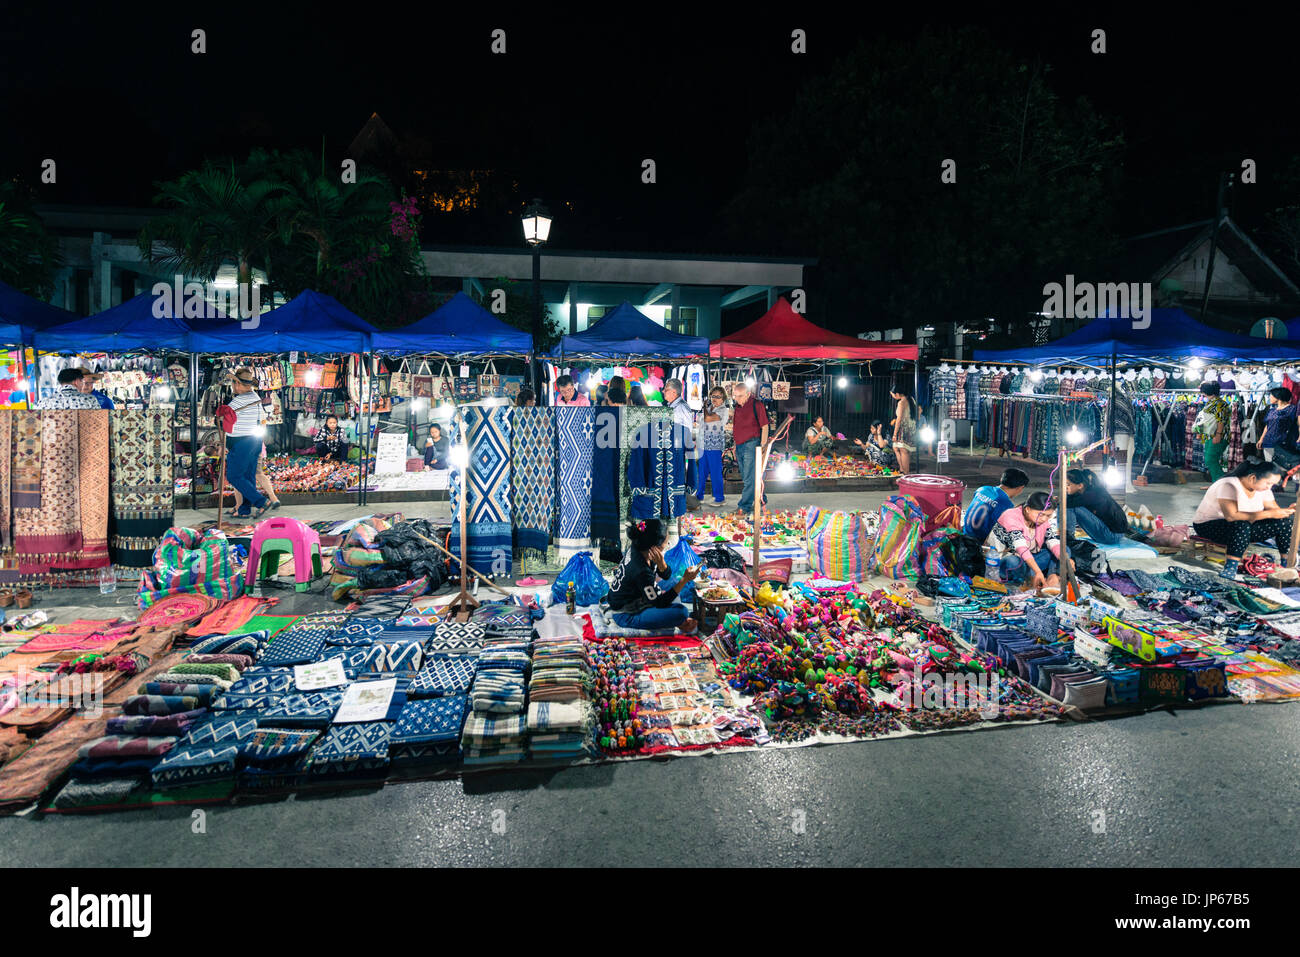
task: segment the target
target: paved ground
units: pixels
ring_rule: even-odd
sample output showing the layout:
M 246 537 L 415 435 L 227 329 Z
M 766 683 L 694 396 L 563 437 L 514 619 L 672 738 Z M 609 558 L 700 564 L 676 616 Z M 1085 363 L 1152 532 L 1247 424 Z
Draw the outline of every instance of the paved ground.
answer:
M 0 818 L 0 844 L 10 865 L 87 866 L 192 865 L 197 853 L 208 866 L 373 864 L 378 865 L 537 865 L 682 864 L 1251 866 L 1293 864 L 1300 849 L 1300 706 L 1224 705 L 1100 722 L 1023 726 L 900 740 L 531 771 L 479 773 L 462 779 L 390 784 L 383 789 L 206 810 L 206 834 L 193 834 L 190 809 L 163 809 L 106 815 Z M 1173 520 L 1186 522 L 1200 497 L 1198 485 L 1154 487 L 1129 498 Z M 46 594 L 42 607 L 102 611 L 97 593 Z M 978 458 L 951 464 L 969 486 L 996 479 L 1006 461 L 990 460 L 978 474 Z M 873 507 L 886 492 L 820 495 L 819 503 L 831 507 Z M 335 505 L 285 508 L 285 512 L 308 520 L 362 513 Z M 445 502 L 369 508 L 446 518 Z M 807 505 L 802 496 L 771 495 L 771 507 Z M 1043 487 L 1048 469 L 1029 467 L 1035 487 Z M 125 612 L 132 606 L 124 589 L 110 599 Z M 291 608 L 317 599 L 284 593 Z

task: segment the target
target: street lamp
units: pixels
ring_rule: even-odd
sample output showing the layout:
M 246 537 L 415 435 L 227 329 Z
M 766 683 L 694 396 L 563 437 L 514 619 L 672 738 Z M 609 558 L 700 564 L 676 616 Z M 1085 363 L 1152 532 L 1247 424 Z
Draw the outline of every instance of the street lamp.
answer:
M 533 329 L 534 349 L 538 347 L 542 334 L 542 308 L 540 260 L 541 246 L 548 241 L 552 222 L 548 209 L 537 198 L 525 208 L 522 220 L 524 237 L 532 250 L 532 272 L 533 286 L 532 291 L 534 303 Z M 530 367 L 533 391 L 538 395 L 537 361 L 535 360 Z

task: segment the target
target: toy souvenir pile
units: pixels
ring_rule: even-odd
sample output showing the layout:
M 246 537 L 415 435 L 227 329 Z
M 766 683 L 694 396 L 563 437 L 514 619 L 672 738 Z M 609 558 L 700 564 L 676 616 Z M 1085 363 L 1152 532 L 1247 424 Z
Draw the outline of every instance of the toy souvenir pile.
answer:
M 683 534 L 692 536 L 697 546 L 702 548 L 716 542 L 740 545 L 749 549 L 753 546 L 752 517 L 739 517 L 733 514 L 689 514 L 682 518 Z M 763 517 L 762 536 L 762 548 L 801 545 L 805 543 L 806 509 L 780 510 L 765 513 Z
M 721 666 L 734 688 L 753 696 L 777 741 L 799 740 L 820 732 L 870 738 L 899 730 L 935 730 L 995 719 L 1031 720 L 1059 717 L 1062 709 L 1043 700 L 1013 677 L 993 681 L 988 660 L 957 648 L 946 628 L 918 617 L 909 606 L 884 592 L 862 593 L 854 589 L 820 592 L 800 583 L 775 594 L 776 601 L 763 610 L 728 616 L 722 627 L 732 636 L 739 651 L 735 660 Z M 971 677 L 960 684 L 974 692 L 974 699 L 932 707 L 926 696 L 935 684 L 950 689 L 958 675 Z
M 591 662 L 595 675 L 595 694 L 596 716 L 599 733 L 598 743 L 602 751 L 613 755 L 634 753 L 642 745 L 642 724 L 639 718 L 639 703 L 635 675 L 638 665 L 634 644 L 624 639 L 608 639 L 600 642 L 587 642 Z
M 277 493 L 293 493 L 302 492 L 313 493 L 343 491 L 356 486 L 360 479 L 360 469 L 356 463 L 340 463 L 311 457 L 267 456 L 266 470 Z
M 873 462 L 864 455 L 838 454 L 832 455 L 809 456 L 799 453 L 791 453 L 786 459 L 794 469 L 794 478 L 799 479 L 856 478 L 889 477 L 899 473 Z

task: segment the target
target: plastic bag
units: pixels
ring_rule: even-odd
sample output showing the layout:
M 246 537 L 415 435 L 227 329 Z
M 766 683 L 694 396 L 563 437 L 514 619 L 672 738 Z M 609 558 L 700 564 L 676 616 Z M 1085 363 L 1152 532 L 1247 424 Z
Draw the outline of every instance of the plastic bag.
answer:
M 690 536 L 682 536 L 675 545 L 664 553 L 664 559 L 671 572 L 671 580 L 675 583 L 681 576 L 687 567 L 700 564 L 700 557 L 692 545 Z M 695 582 L 689 582 L 679 594 L 680 602 L 689 603 L 695 600 Z
M 561 572 L 556 577 L 552 587 L 552 602 L 563 605 L 566 601 L 567 589 L 570 582 L 574 584 L 577 605 L 585 606 L 598 604 L 609 591 L 609 586 L 588 552 L 579 552 L 572 557 Z
M 717 545 L 700 553 L 700 558 L 708 568 L 729 568 L 740 572 L 744 571 L 744 562 L 734 550 L 725 546 Z

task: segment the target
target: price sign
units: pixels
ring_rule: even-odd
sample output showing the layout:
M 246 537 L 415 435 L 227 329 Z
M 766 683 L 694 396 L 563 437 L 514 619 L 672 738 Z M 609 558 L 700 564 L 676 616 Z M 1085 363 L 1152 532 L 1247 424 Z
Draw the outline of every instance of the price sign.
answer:
M 376 475 L 404 473 L 406 469 L 406 433 L 379 433 L 377 437 L 377 446 L 375 470 Z
M 947 440 L 938 441 L 937 448 L 937 460 L 940 464 L 949 462 L 949 444 Z

